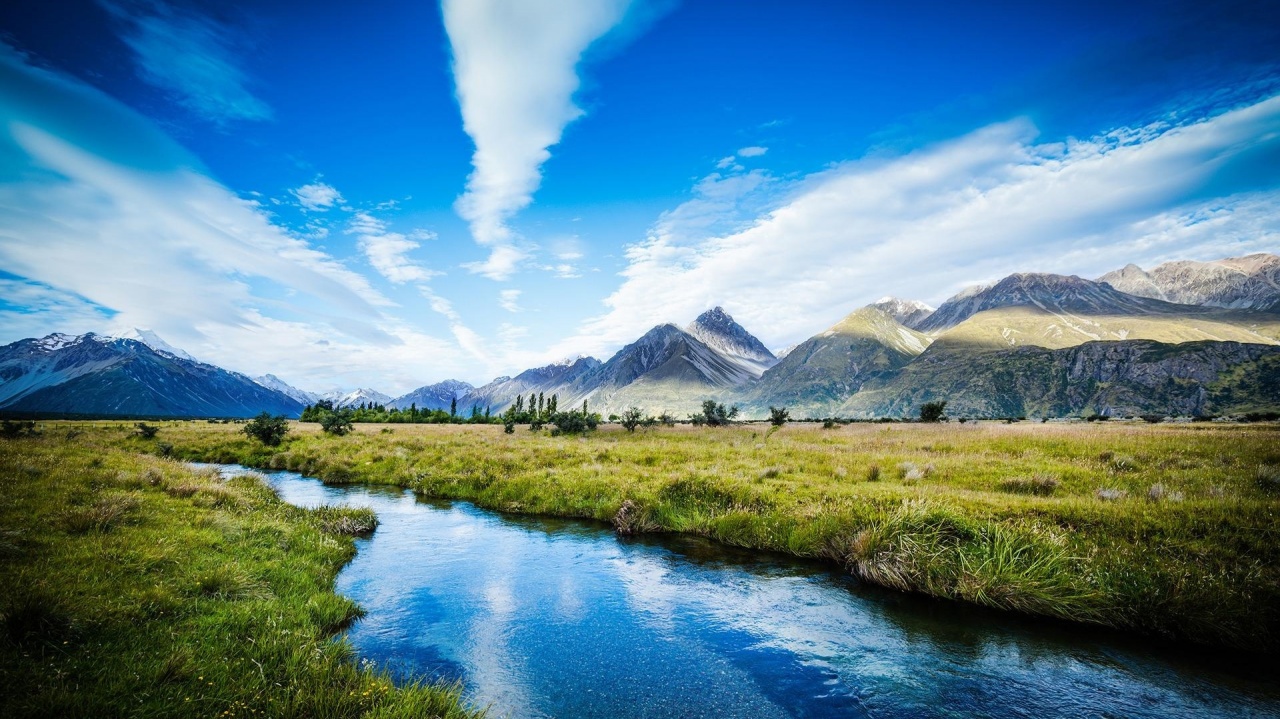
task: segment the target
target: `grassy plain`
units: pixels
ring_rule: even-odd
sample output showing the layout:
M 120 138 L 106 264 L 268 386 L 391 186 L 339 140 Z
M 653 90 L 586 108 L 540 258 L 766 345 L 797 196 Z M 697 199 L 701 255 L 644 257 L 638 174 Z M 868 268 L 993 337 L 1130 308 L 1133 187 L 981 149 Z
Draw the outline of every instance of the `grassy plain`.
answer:
M 281 447 L 263 447 L 229 426 L 189 422 L 164 426 L 154 441 L 131 437 L 126 426 L 102 431 L 123 447 L 152 452 L 163 441 L 176 457 L 300 471 L 332 483 L 361 482 L 399 485 L 431 497 L 462 499 L 501 511 L 610 520 L 624 532 L 692 532 L 732 544 L 836 561 L 857 576 L 877 584 L 1018 612 L 1128 629 L 1182 641 L 1275 652 L 1280 629 L 1280 429 L 1273 425 L 1101 423 L 1079 424 L 857 424 L 829 429 L 792 423 L 776 431 L 757 423 L 726 428 L 660 427 L 631 434 L 613 425 L 585 437 L 555 436 L 521 427 L 508 436 L 499 426 L 361 425 L 349 437 L 326 437 L 313 425 L 296 425 Z
M 331 591 L 336 572 L 355 554 L 351 535 L 369 531 L 377 524 L 371 511 L 330 508 L 306 511 L 281 502 L 258 478 L 244 477 L 226 481 L 128 446 L 123 439 L 131 424 L 79 431 L 66 424 L 49 424 L 39 436 L 0 440 L 0 716 L 8 717 L 458 717 L 473 716 L 453 688 L 419 685 L 395 686 L 386 675 L 357 662 L 349 645 L 332 635 L 361 614 L 359 607 Z

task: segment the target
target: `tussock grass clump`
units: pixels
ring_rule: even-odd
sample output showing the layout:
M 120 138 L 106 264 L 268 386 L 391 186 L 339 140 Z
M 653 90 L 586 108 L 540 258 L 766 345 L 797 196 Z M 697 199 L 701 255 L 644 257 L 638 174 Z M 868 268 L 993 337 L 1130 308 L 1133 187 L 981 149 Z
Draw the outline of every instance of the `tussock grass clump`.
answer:
M 1027 477 L 1015 477 L 1002 481 L 998 486 L 1002 491 L 1015 494 L 1023 494 L 1041 496 L 1050 496 L 1058 489 L 1060 482 L 1055 476 L 1040 473 Z
M 1280 467 L 1265 465 L 1259 465 L 1256 469 L 1254 477 L 1257 487 L 1263 491 L 1269 493 L 1280 493 Z
M 1098 488 L 1095 493 L 1097 499 L 1108 502 L 1112 502 L 1122 500 L 1128 497 L 1128 492 L 1122 489 L 1108 488 Z
M 63 514 L 63 524 L 67 531 L 73 533 L 106 532 L 127 521 L 140 505 L 140 500 L 136 497 L 125 494 L 110 494 L 99 497 L 89 507 L 66 509 Z
M 58 646 L 73 639 L 76 632 L 75 621 L 64 599 L 38 588 L 27 588 L 9 597 L 0 608 L 0 622 L 4 631 L 3 637 L 9 644 L 17 647 L 30 648 L 43 645 Z
M 349 536 L 366 536 L 374 532 L 378 524 L 377 516 L 371 508 L 365 507 L 341 507 L 323 506 L 311 510 L 312 515 L 318 520 L 321 530 L 327 533 Z
M 237 567 L 224 565 L 199 573 L 194 579 L 194 590 L 200 595 L 216 599 L 233 601 L 243 599 L 262 599 L 269 595 L 264 586 L 250 577 Z

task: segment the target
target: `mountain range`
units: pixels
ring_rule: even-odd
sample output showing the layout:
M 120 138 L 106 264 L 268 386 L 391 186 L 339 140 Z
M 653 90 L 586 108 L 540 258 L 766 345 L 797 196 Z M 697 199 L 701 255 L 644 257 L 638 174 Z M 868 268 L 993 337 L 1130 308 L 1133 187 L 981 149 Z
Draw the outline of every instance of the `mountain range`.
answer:
M 1094 280 L 1046 273 L 1016 273 L 994 283 L 965 289 L 935 309 L 921 302 L 887 297 L 852 312 L 833 326 L 776 355 L 719 306 L 702 313 L 688 325 L 660 324 L 606 360 L 577 356 L 476 387 L 454 379 L 434 383 L 395 398 L 369 389 L 318 394 L 298 389 L 269 374 L 254 379 L 199 362 L 144 329 L 123 338 L 53 335 L 0 347 L 0 412 L 159 416 L 247 416 L 264 410 L 296 416 L 302 406 L 325 398 L 342 407 L 365 404 L 447 410 L 455 401 L 460 412 L 475 406 L 500 412 L 518 396 L 556 394 L 561 408 L 587 404 L 605 416 L 635 405 L 651 413 L 688 414 L 708 399 L 740 405 L 746 417 L 762 417 L 770 406 L 786 406 L 795 417 L 910 416 L 925 401 L 943 399 L 957 416 L 1061 416 L 1082 414 L 1217 414 L 1280 409 L 1280 256 L 1259 254 L 1210 262 L 1170 261 L 1147 271 L 1132 264 Z

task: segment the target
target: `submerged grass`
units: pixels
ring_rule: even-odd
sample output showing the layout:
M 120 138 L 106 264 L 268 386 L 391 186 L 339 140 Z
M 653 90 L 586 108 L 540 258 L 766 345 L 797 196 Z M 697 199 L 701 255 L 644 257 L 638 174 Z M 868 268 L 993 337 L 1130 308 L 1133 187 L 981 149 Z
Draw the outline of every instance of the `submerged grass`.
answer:
M 43 432 L 43 436 L 0 441 L 0 686 L 0 717 L 206 716 L 339 717 L 470 717 L 456 687 L 393 684 L 386 673 L 357 663 L 349 644 L 332 636 L 362 614 L 358 606 L 332 592 L 333 578 L 355 552 L 350 536 L 370 532 L 377 521 L 369 510 L 304 510 L 281 502 L 260 479 L 248 475 L 223 482 L 212 474 L 120 447 L 116 430 Z
M 584 438 L 482 426 L 396 425 L 390 434 L 378 425 L 361 425 L 349 437 L 327 437 L 312 426 L 299 424 L 278 448 L 254 443 L 230 427 L 180 421 L 162 426 L 160 435 L 180 458 L 294 470 L 335 483 L 361 482 L 404 486 L 426 496 L 468 500 L 496 510 L 609 520 L 622 532 L 688 532 L 731 544 L 833 560 L 868 582 L 1013 611 L 1136 630 L 1182 641 L 1274 651 L 1280 636 L 1280 429 L 1273 425 L 1230 426 L 1099 423 L 1076 425 L 969 423 L 962 425 L 852 425 L 825 431 L 816 426 L 790 425 L 769 434 L 758 424 L 725 428 L 661 427 L 631 434 L 610 426 Z M 149 448 L 122 425 L 103 423 L 92 431 L 120 447 Z

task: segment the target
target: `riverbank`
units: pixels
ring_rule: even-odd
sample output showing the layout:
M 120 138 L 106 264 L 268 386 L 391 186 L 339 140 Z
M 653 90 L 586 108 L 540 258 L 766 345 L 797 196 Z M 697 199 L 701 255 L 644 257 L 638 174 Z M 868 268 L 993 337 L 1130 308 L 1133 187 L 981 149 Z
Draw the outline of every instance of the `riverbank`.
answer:
M 197 716 L 420 717 L 471 717 L 455 689 L 421 685 L 394 685 L 386 674 L 358 664 L 349 645 L 332 637 L 362 613 L 356 605 L 332 591 L 335 575 L 356 553 L 352 536 L 372 529 L 377 521 L 368 510 L 335 509 L 305 510 L 284 503 L 258 479 L 249 476 L 222 482 L 215 473 L 194 471 L 182 463 L 140 453 L 121 439 L 131 424 L 79 431 L 66 424 L 49 424 L 40 436 L 0 440 L 0 684 L 0 715 L 7 717 Z
M 332 482 L 401 485 L 429 497 L 467 500 L 500 511 L 584 518 L 620 523 L 625 532 L 690 532 L 735 545 L 836 561 L 867 582 L 1000 609 L 1130 630 L 1181 642 L 1275 652 L 1280 621 L 1280 430 L 1274 425 L 1039 424 L 855 425 L 825 430 L 815 425 L 789 425 L 772 433 L 766 424 L 704 429 L 682 426 L 629 433 L 612 426 L 586 437 L 553 436 L 519 427 L 513 435 L 488 426 L 361 426 L 349 437 L 326 437 L 313 425 L 295 425 L 282 446 L 266 447 L 245 437 L 234 424 L 166 423 L 154 440 L 141 440 L 123 423 L 96 430 L 121 446 L 195 460 L 294 470 Z

